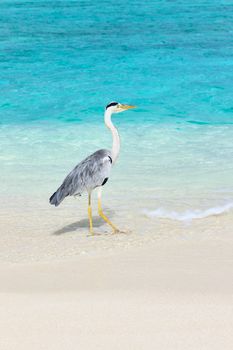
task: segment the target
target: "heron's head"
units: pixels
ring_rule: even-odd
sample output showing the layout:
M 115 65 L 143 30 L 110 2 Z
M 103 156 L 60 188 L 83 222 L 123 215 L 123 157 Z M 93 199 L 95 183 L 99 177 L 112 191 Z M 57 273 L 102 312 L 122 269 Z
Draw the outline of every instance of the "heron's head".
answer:
M 110 112 L 112 113 L 119 113 L 129 109 L 135 108 L 135 106 L 123 104 L 116 102 L 112 102 L 110 103 L 106 106 L 106 110 L 112 111 Z

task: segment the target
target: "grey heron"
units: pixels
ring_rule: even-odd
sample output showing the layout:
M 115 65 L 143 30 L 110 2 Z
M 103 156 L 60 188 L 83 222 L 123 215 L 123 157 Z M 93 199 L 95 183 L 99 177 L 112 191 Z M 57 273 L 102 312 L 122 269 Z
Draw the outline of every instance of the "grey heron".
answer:
M 136 106 L 127 105 L 116 102 L 112 102 L 106 106 L 104 116 L 105 126 L 111 130 L 113 142 L 111 151 L 106 149 L 101 149 L 92 154 L 79 163 L 66 177 L 61 185 L 57 190 L 50 198 L 50 204 L 57 206 L 68 196 L 80 196 L 85 190 L 88 194 L 88 206 L 89 228 L 91 234 L 93 234 L 92 210 L 91 201 L 91 197 L 92 191 L 96 188 L 98 188 L 98 214 L 112 227 L 113 233 L 120 232 L 117 228 L 103 212 L 101 202 L 102 188 L 108 180 L 112 166 L 114 165 L 118 157 L 120 150 L 120 139 L 119 134 L 111 119 L 112 114 L 121 112 L 135 107 Z

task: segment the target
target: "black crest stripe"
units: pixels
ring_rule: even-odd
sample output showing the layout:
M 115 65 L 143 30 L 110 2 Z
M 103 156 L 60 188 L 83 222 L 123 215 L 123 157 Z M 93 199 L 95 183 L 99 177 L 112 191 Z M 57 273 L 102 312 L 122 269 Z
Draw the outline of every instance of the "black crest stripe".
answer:
M 115 106 L 119 104 L 116 102 L 112 102 L 106 106 L 106 109 L 112 106 Z

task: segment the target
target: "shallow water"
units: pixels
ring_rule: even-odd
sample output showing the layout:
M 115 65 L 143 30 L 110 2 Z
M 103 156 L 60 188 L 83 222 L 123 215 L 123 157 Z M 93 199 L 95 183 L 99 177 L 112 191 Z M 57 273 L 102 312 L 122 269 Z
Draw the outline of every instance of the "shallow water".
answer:
M 231 210 L 233 201 L 233 151 L 232 56 L 233 6 L 230 1 L 197 1 L 192 5 L 185 1 L 156 1 L 147 4 L 137 1 L 102 2 L 100 7 L 98 1 L 16 1 L 2 0 L 0 7 L 0 73 L 1 77 L 0 112 L 1 212 L 2 216 L 25 209 L 38 208 L 48 216 L 60 212 L 48 205 L 48 199 L 66 175 L 82 158 L 99 148 L 111 148 L 111 136 L 103 123 L 104 106 L 112 100 L 138 105 L 137 110 L 126 112 L 113 117 L 121 135 L 122 145 L 120 158 L 105 189 L 105 205 L 125 216 L 125 225 L 129 227 L 128 217 L 135 217 L 150 226 L 157 216 L 180 220 L 201 218 Z M 86 204 L 83 200 L 74 202 L 77 206 Z M 71 208 L 73 202 L 68 201 L 64 208 Z M 69 211 L 63 210 L 67 220 Z

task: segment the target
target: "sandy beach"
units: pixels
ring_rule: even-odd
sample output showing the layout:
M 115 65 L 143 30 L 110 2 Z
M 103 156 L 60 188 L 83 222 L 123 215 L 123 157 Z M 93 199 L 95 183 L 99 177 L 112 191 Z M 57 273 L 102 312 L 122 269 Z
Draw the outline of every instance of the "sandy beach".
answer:
M 64 350 L 69 349 L 199 349 L 232 349 L 233 339 L 233 286 L 232 271 L 233 265 L 232 242 L 223 240 L 208 239 L 197 242 L 193 239 L 183 240 L 172 239 L 121 251 L 106 252 L 98 256 L 79 256 L 67 261 L 54 261 L 47 263 L 38 262 L 13 264 L 7 263 L 0 266 L 1 285 L 0 290 L 0 302 L 1 306 L 0 321 L 1 336 L 0 341 L 0 348 L 6 350 L 17 349 L 21 350 L 38 349 Z
M 62 1 L 31 0 L 27 1 L 2 0 L 0 6 L 0 85 L 0 350 L 233 350 L 233 340 L 233 112 L 232 95 L 233 67 L 233 2 L 210 0 L 191 2 L 183 0 L 175 1 Z M 101 202 L 99 186 L 104 187 Z

